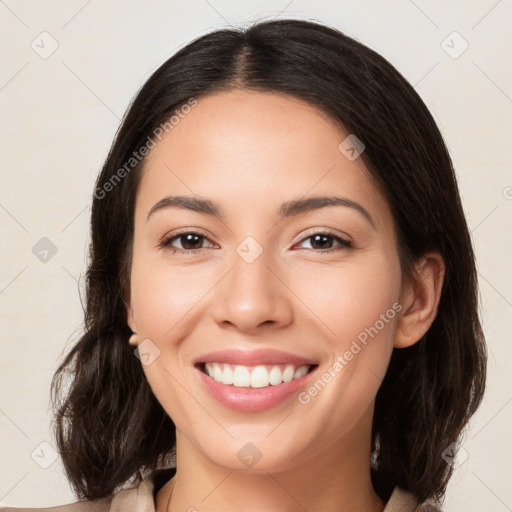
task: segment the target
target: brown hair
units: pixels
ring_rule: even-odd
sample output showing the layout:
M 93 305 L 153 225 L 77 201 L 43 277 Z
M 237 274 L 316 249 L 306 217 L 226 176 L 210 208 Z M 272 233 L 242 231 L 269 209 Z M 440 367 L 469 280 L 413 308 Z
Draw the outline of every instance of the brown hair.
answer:
M 129 289 L 135 198 L 144 158 L 131 161 L 160 125 L 191 99 L 236 88 L 289 94 L 316 106 L 365 143 L 361 158 L 390 205 L 396 224 L 403 275 L 410 275 L 413 264 L 425 251 L 439 250 L 447 267 L 437 317 L 424 337 L 410 348 L 394 349 L 388 371 L 377 394 L 372 433 L 372 479 L 375 490 L 385 502 L 396 485 L 423 499 L 443 497 L 452 469 L 442 457 L 443 451 L 458 438 L 480 403 L 485 386 L 486 350 L 478 312 L 477 281 L 474 253 L 448 151 L 430 112 L 413 88 L 385 58 L 337 30 L 315 22 L 292 20 L 258 22 L 248 29 L 216 30 L 189 43 L 157 69 L 136 95 L 123 120 L 97 181 L 92 204 L 90 259 L 88 270 L 84 333 L 57 370 L 51 384 L 55 410 L 54 430 L 66 473 L 77 497 L 92 499 L 110 495 L 130 480 L 140 481 L 144 471 L 158 467 L 175 446 L 175 427 L 149 387 L 140 363 L 127 342 L 131 332 L 127 325 L 126 294 Z M 63 375 L 74 374 L 68 389 L 64 389 Z

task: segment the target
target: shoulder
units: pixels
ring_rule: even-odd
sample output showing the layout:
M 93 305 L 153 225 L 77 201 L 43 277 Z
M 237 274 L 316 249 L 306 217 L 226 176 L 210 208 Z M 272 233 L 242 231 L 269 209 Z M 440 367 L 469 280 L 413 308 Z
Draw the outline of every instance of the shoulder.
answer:
M 109 512 L 111 508 L 112 497 L 108 498 L 104 498 L 96 500 L 82 501 L 72 503 L 63 505 L 46 508 L 30 508 L 8 507 L 0 507 L 0 512 Z
M 423 502 L 425 503 L 419 505 L 419 507 L 416 512 L 442 512 L 442 511 L 435 503 L 427 502 Z
M 383 512 L 442 512 L 438 505 L 429 500 L 421 503 L 410 493 L 396 486 Z
M 30 508 L 0 507 L 0 512 L 127 512 L 154 512 L 155 508 L 155 497 L 156 493 L 161 487 L 175 472 L 175 468 L 160 468 L 152 471 L 136 486 L 121 490 L 112 496 L 98 499 L 81 501 L 63 505 L 46 508 Z

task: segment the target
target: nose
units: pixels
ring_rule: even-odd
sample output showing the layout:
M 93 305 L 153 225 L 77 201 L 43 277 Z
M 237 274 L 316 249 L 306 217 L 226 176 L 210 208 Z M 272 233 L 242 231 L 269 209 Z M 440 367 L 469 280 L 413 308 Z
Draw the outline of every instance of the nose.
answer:
M 214 320 L 222 328 L 231 327 L 249 334 L 260 333 L 262 329 L 275 329 L 285 327 L 293 321 L 293 305 L 292 300 L 293 294 L 285 284 L 286 280 L 275 264 L 263 253 L 254 261 L 249 263 L 237 254 L 233 257 L 231 270 L 215 288 L 213 311 Z

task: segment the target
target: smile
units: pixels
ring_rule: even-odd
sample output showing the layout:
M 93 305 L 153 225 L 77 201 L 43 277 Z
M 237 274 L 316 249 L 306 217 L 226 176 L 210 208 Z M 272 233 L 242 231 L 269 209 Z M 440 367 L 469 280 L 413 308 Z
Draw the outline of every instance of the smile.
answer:
M 210 362 L 202 364 L 201 370 L 217 382 L 235 387 L 256 388 L 263 388 L 291 382 L 300 378 L 307 374 L 316 365 L 302 364 L 304 365 L 283 364 L 265 365 L 247 366 L 216 362 Z
M 270 368 L 261 365 L 250 367 L 236 365 L 228 370 L 226 376 L 226 381 L 229 382 L 229 371 L 231 370 L 233 379 L 240 385 L 230 384 L 225 384 L 217 379 L 225 376 L 226 364 L 216 363 L 207 363 L 213 376 L 208 375 L 205 364 L 195 365 L 195 374 L 198 378 L 200 384 L 207 393 L 223 406 L 236 411 L 246 413 L 254 413 L 266 411 L 285 403 L 290 403 L 291 399 L 306 388 L 314 378 L 318 365 L 303 365 L 296 367 L 292 365 L 285 365 L 284 370 L 280 364 L 272 364 Z M 254 378 L 254 384 L 261 387 L 251 386 Z M 276 384 L 270 382 L 271 377 Z M 280 383 L 276 383 L 279 377 Z M 290 382 L 285 380 L 291 378 Z

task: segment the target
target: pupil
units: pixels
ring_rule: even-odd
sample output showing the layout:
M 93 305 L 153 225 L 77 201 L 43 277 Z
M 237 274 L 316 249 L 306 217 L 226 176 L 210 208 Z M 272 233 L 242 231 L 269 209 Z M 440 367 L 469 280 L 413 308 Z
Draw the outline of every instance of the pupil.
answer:
M 185 239 L 185 243 L 184 244 L 182 240 L 182 245 L 184 249 L 195 249 L 198 248 L 194 246 L 194 240 L 197 246 L 197 244 L 198 238 L 202 238 L 200 236 L 192 234 L 188 234 L 181 237 Z
M 314 243 L 311 245 L 313 245 L 318 242 L 320 242 L 320 248 L 325 248 L 325 244 L 327 241 L 327 246 L 329 246 L 332 244 L 329 244 L 330 238 L 331 237 L 327 235 L 323 235 L 319 234 L 321 235 L 314 235 L 313 240 Z
M 184 249 L 195 249 L 199 240 L 202 237 L 197 235 L 192 234 L 182 235 L 182 245 Z M 330 248 L 331 244 L 331 237 L 327 235 L 313 235 L 313 246 L 318 245 L 322 248 Z M 183 239 L 186 241 L 183 244 Z M 315 247 L 313 248 L 319 248 Z

